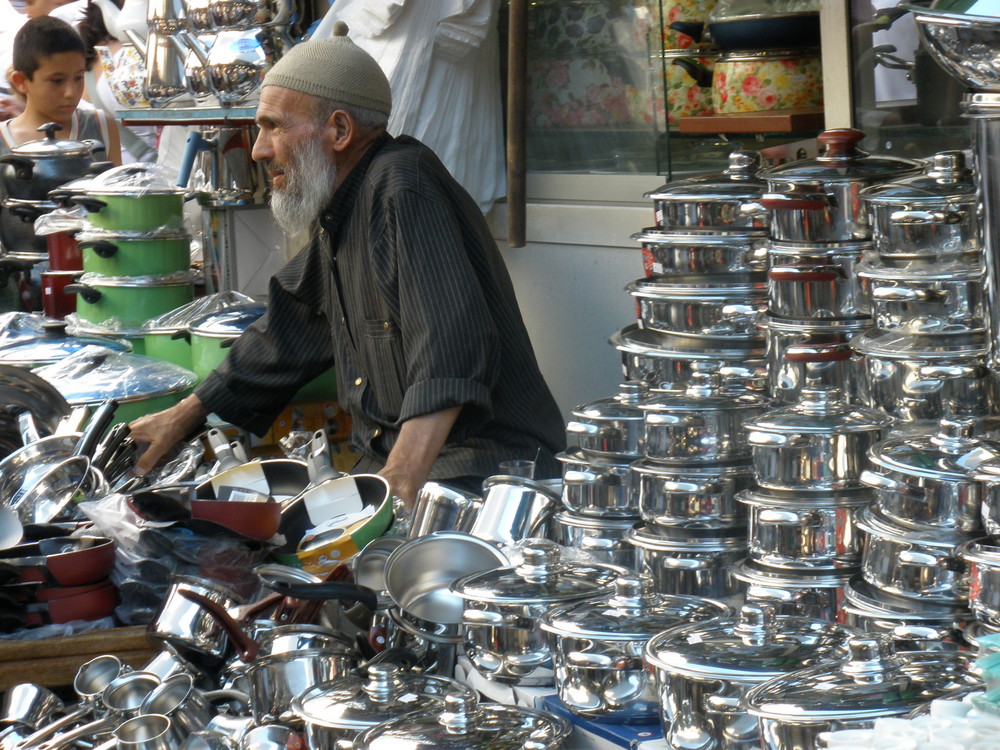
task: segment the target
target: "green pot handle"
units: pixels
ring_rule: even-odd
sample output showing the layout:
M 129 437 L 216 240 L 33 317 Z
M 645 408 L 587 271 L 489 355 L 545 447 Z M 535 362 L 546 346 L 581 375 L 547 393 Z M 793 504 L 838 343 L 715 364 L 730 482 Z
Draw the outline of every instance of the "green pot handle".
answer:
M 89 213 L 98 213 L 108 205 L 105 201 L 88 196 L 77 195 L 69 198 L 71 204 L 83 206 Z
M 86 284 L 78 283 L 75 283 L 64 286 L 64 293 L 71 294 L 75 293 L 80 295 L 88 304 L 95 304 L 101 299 L 102 293 L 97 289 Z
M 118 250 L 118 246 L 111 242 L 104 240 L 95 240 L 93 241 L 85 241 L 79 243 L 79 248 L 82 249 L 92 248 L 99 257 L 107 259 L 113 257 Z

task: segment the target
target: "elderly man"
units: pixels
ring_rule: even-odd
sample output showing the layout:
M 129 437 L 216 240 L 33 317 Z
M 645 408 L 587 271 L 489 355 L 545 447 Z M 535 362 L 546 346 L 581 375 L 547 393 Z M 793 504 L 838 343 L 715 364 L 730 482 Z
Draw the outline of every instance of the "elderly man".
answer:
M 558 475 L 554 453 L 563 447 L 564 427 L 557 407 L 541 375 L 503 261 L 480 210 L 429 149 L 408 136 L 390 137 L 384 129 L 392 106 L 388 81 L 375 61 L 344 36 L 297 45 L 269 71 L 264 81 L 256 118 L 260 131 L 252 157 L 265 163 L 273 185 L 271 211 L 286 233 L 313 226 L 312 241 L 271 280 L 267 313 L 236 342 L 223 364 L 190 396 L 171 409 L 132 422 L 132 436 L 146 448 L 135 467 L 139 474 L 150 470 L 174 444 L 211 414 L 262 434 L 300 386 L 336 363 L 340 404 L 352 416 L 352 444 L 362 452 L 354 472 L 378 472 L 388 480 L 394 494 L 410 505 L 427 479 L 474 491 L 506 459 L 536 459 L 538 477 Z

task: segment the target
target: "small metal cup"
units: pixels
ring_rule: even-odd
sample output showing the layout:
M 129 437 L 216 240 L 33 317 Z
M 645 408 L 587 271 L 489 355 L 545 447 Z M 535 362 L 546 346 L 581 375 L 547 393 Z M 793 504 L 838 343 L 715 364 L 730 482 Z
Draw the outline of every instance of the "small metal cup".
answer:
M 33 683 L 21 683 L 10 688 L 4 695 L 2 705 L 0 705 L 0 724 L 19 724 L 35 730 L 52 718 L 54 714 L 62 712 L 65 707 L 63 701 L 49 689 Z

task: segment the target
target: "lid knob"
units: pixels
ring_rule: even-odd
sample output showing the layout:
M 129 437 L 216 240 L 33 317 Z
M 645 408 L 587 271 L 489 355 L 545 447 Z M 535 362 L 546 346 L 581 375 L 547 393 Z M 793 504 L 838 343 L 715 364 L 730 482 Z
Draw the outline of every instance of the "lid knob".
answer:
M 364 692 L 375 701 L 384 703 L 391 701 L 398 692 L 399 684 L 399 677 L 401 670 L 397 664 L 386 663 L 369 664 L 367 671 L 368 681 L 364 686 Z
M 884 678 L 885 673 L 898 667 L 902 663 L 896 655 L 894 644 L 889 636 L 865 634 L 860 636 L 854 636 L 848 640 L 849 659 L 842 667 L 843 672 L 851 676 L 858 682 L 878 682 Z
M 515 573 L 529 582 L 539 582 L 549 579 L 561 570 L 560 560 L 561 556 L 559 545 L 551 540 L 543 539 L 531 539 L 522 550 L 522 563 L 515 568 Z
M 772 605 L 758 602 L 741 606 L 739 619 L 733 631 L 748 643 L 763 642 L 776 628 L 776 612 Z
M 651 579 L 628 575 L 619 577 L 614 583 L 614 594 L 609 603 L 619 609 L 637 609 L 642 607 L 644 602 L 653 591 Z
M 966 165 L 965 153 L 959 150 L 953 151 L 944 151 L 933 155 L 930 159 L 926 175 L 940 182 L 951 182 L 970 177 L 971 171 Z
M 444 697 L 444 706 L 439 718 L 439 722 L 449 734 L 465 734 L 469 731 L 471 722 L 476 717 L 478 705 L 477 700 L 473 694 L 462 694 L 450 693 Z
M 833 161 L 845 161 L 849 162 L 866 155 L 856 147 L 865 136 L 862 131 L 850 128 L 829 129 L 817 136 L 817 141 L 826 147 L 825 153 L 817 159 L 824 162 Z
M 759 152 L 746 150 L 737 150 L 730 153 L 727 167 L 722 173 L 733 179 L 748 179 L 754 177 L 759 170 L 761 163 L 761 157 Z
M 42 125 L 37 128 L 38 132 L 44 133 L 47 139 L 52 141 L 56 140 L 56 133 L 64 128 L 59 122 L 50 122 Z

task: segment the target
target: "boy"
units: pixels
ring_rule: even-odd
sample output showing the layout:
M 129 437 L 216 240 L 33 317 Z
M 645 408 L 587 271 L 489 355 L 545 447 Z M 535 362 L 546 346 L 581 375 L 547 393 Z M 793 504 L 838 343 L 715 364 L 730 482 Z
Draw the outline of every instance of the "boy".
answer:
M 25 107 L 21 114 L 8 121 L 0 122 L 0 154 L 8 153 L 15 146 L 44 137 L 37 129 L 50 121 L 61 124 L 63 129 L 56 134 L 58 138 L 76 141 L 91 139 L 102 141 L 106 148 L 106 159 L 117 165 L 121 163 L 121 149 L 117 124 L 102 111 L 77 109 L 84 90 L 87 67 L 84 42 L 76 30 L 62 20 L 48 16 L 41 16 L 27 21 L 16 34 L 14 41 L 12 70 L 9 76 L 10 86 L 24 99 Z

